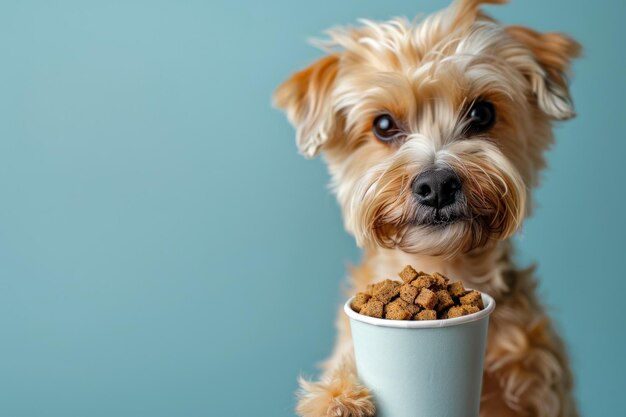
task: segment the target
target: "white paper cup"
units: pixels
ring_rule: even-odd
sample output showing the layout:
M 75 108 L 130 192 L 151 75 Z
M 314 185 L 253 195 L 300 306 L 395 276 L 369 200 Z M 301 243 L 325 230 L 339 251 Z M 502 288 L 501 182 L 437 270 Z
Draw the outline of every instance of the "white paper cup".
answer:
M 352 298 L 345 303 L 344 310 L 350 320 L 357 371 L 360 381 L 370 389 L 377 409 L 376 417 L 478 417 L 480 401 L 483 365 L 489 316 L 496 306 L 492 296 L 481 294 L 486 308 L 476 313 L 452 319 L 423 321 L 404 321 L 373 318 L 354 312 L 350 306 Z

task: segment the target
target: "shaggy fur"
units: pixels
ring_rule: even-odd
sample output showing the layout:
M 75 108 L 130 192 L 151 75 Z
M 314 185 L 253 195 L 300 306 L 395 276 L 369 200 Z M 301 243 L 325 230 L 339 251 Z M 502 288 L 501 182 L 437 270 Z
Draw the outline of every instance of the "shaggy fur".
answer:
M 479 11 L 480 3 L 498 3 L 502 1 L 458 0 L 446 9 L 413 23 L 400 19 L 379 23 L 363 20 L 360 27 L 329 30 L 329 39 L 321 44 L 329 54 L 291 77 L 276 91 L 275 100 L 297 129 L 297 143 L 301 153 L 310 158 L 323 153 L 332 178 L 332 186 L 342 210 L 346 228 L 365 251 L 363 264 L 351 271 L 352 292 L 362 290 L 374 280 L 387 277 L 409 264 L 421 270 L 442 272 L 496 298 L 498 307 L 491 318 L 486 358 L 481 416 L 575 417 L 577 413 L 571 394 L 572 379 L 564 348 L 536 295 L 532 270 L 519 270 L 514 264 L 510 239 L 532 208 L 530 190 L 538 184 L 538 174 L 545 166 L 544 154 L 553 142 L 551 123 L 574 116 L 566 77 L 571 59 L 579 53 L 579 44 L 563 34 L 544 34 L 522 27 L 504 26 Z M 349 327 L 343 315 L 339 314 L 339 333 L 333 356 L 326 362 L 319 382 L 302 381 L 297 412 L 304 417 L 339 416 L 371 416 L 376 412 L 366 388 L 359 384 L 354 368 Z M 411 182 L 418 174 L 432 168 L 451 168 L 462 182 L 462 193 L 454 204 L 437 213 L 449 222 L 432 223 L 429 208 L 418 204 L 411 191 Z M 496 124 L 483 134 L 467 134 L 467 111 L 476 100 L 489 100 L 496 109 Z M 392 114 L 404 134 L 390 143 L 379 141 L 372 132 L 373 120 L 382 113 Z

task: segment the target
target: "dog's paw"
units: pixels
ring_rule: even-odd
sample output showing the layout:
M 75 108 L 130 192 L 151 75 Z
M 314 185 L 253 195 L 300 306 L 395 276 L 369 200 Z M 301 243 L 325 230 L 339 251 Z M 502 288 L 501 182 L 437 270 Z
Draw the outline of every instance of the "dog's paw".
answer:
M 329 380 L 313 383 L 300 378 L 300 384 L 299 399 L 297 407 L 297 413 L 303 417 L 372 417 L 375 413 L 375 408 L 368 390 L 357 382 L 350 378 L 342 378 L 337 376 Z

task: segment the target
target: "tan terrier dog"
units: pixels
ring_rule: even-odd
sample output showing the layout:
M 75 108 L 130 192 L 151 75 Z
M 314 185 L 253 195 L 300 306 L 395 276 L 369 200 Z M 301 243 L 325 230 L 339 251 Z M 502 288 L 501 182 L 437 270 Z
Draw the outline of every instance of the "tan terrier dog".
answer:
M 363 291 L 370 282 L 391 276 L 408 263 L 423 271 L 440 271 L 494 297 L 498 306 L 491 319 L 485 365 L 481 417 L 504 417 L 509 416 L 572 417 L 578 415 L 572 395 L 572 378 L 564 347 L 536 295 L 532 270 L 520 270 L 513 264 L 511 239 L 532 208 L 530 190 L 538 184 L 538 174 L 545 166 L 544 152 L 553 144 L 552 121 L 574 117 L 567 76 L 571 59 L 579 54 L 580 44 L 563 34 L 539 33 L 525 27 L 501 25 L 479 10 L 480 3 L 503 3 L 499 0 L 457 0 L 450 7 L 416 22 L 398 19 L 383 23 L 363 21 L 363 27 L 332 29 L 325 44 L 329 55 L 294 75 L 277 89 L 274 103 L 285 111 L 297 130 L 297 143 L 301 153 L 310 158 L 323 151 L 348 230 L 364 250 L 364 263 L 351 271 L 352 291 Z M 304 417 L 341 416 L 363 417 L 376 414 L 368 389 L 360 384 L 355 371 L 349 326 L 343 314 L 338 315 L 339 338 L 331 356 L 318 383 L 301 380 L 297 412 Z

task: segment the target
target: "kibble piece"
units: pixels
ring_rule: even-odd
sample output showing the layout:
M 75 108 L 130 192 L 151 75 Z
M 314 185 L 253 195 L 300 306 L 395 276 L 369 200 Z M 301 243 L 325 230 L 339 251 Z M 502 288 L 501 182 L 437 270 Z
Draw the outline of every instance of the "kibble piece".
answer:
M 435 286 L 439 289 L 446 289 L 449 281 L 449 279 L 443 275 L 437 272 L 432 273 L 432 275 L 434 279 L 434 286 Z
M 400 278 L 402 279 L 404 283 L 409 283 L 415 279 L 418 275 L 418 272 L 409 265 L 407 265 L 399 274 Z
M 392 301 L 384 306 L 384 313 L 386 313 L 388 308 L 390 307 L 394 308 L 398 308 L 395 306 L 398 306 L 408 311 L 409 312 L 409 316 L 411 316 L 419 311 L 419 307 L 412 303 L 409 303 L 400 298 L 397 298 Z
M 437 319 L 437 315 L 436 311 L 428 309 L 420 311 L 418 314 L 417 313 L 414 317 L 415 320 L 433 320 Z
M 411 310 L 413 308 L 410 306 L 415 306 L 415 304 L 406 302 L 406 301 L 401 298 L 398 297 L 389 303 L 384 306 L 388 307 L 387 306 L 395 305 L 399 305 L 403 308 Z
M 459 280 L 448 285 L 448 290 L 450 294 L 454 297 L 459 297 L 463 296 L 466 292 L 466 291 L 463 285 Z
M 405 307 L 408 312 L 409 312 L 412 318 L 414 316 L 421 311 L 421 308 L 417 305 L 413 303 L 407 303 Z
M 371 297 L 372 296 L 363 292 L 358 292 L 355 296 L 352 302 L 351 306 L 354 311 L 359 312 L 360 312 L 361 308 L 368 302 Z
M 385 306 L 385 318 L 393 320 L 405 320 L 411 317 L 409 313 L 400 303 L 393 302 Z
M 387 279 L 383 283 L 382 285 L 374 289 L 372 295 L 379 300 L 385 304 L 399 294 L 400 290 L 401 283 Z
M 438 311 L 442 311 L 454 305 L 454 301 L 448 291 L 444 290 L 440 290 L 436 292 L 436 293 L 438 300 L 436 307 L 437 312 Z
M 484 308 L 483 302 L 482 299 L 480 292 L 476 291 L 470 291 L 465 295 L 459 298 L 460 304 L 465 305 L 471 305 L 476 306 L 480 309 Z
M 421 275 L 411 282 L 411 285 L 417 288 L 420 290 L 424 288 L 428 288 L 431 287 L 434 282 L 434 278 L 432 276 L 428 275 Z
M 464 309 L 467 314 L 472 314 L 480 311 L 481 310 L 478 306 L 474 305 L 462 305 L 461 307 Z
M 387 304 L 385 304 L 385 308 L 389 306 L 398 305 L 404 308 L 408 305 L 408 303 L 400 298 L 395 298 L 395 299 Z
M 400 298 L 408 303 L 414 303 L 417 296 L 419 292 L 418 288 L 408 284 L 404 284 L 400 289 Z
M 447 318 L 451 318 L 460 317 L 465 315 L 468 314 L 463 306 L 452 306 L 447 312 Z
M 427 288 L 423 288 L 420 292 L 415 301 L 415 303 L 419 305 L 425 309 L 433 309 L 438 302 L 438 298 L 435 292 Z
M 363 307 L 360 311 L 360 314 L 366 315 L 371 317 L 382 318 L 383 316 L 383 310 L 384 304 L 380 301 L 376 299 L 372 298 Z
M 374 291 L 380 287 L 384 284 L 384 281 L 383 281 L 367 285 L 366 290 L 365 292 L 370 295 L 373 295 Z

